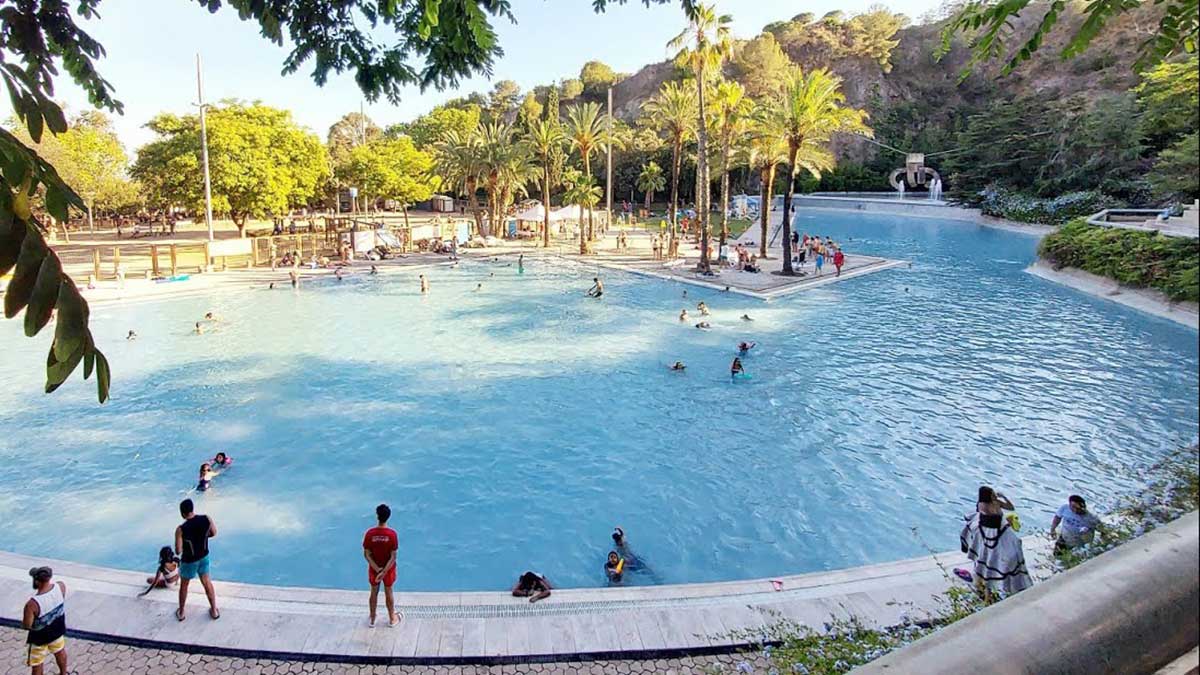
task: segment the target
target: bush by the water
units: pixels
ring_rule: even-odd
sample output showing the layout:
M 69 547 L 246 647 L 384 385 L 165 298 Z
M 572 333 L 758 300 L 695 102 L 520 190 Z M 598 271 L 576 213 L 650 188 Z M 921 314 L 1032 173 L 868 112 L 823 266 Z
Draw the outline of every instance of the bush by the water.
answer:
M 1167 237 L 1156 233 L 1094 226 L 1079 218 L 1042 239 L 1038 254 L 1056 268 L 1071 267 L 1111 278 L 1129 286 L 1154 288 L 1162 291 L 1171 299 L 1177 301 L 1200 301 L 1200 240 L 1180 237 Z
M 1097 191 L 1083 191 L 1069 192 L 1050 199 L 1039 198 L 993 186 L 989 186 L 979 194 L 982 198 L 979 204 L 981 211 L 986 215 L 1004 218 L 1017 221 L 1053 225 L 1061 225 L 1073 219 L 1093 214 L 1106 208 L 1113 208 L 1123 206 L 1118 200 Z

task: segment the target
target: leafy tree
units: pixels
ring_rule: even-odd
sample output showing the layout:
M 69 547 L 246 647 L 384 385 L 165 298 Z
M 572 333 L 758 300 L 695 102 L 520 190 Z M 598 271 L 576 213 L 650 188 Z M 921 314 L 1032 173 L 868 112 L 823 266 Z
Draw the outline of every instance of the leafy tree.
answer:
M 672 147 L 672 169 L 671 192 L 668 213 L 672 246 L 677 236 L 679 196 L 679 184 L 682 158 L 683 144 L 694 133 L 697 123 L 695 90 L 687 83 L 668 81 L 663 84 L 655 95 L 643 105 L 643 110 L 651 125 L 666 136 Z
M 63 134 L 46 136 L 40 146 L 42 157 L 57 167 L 61 178 L 74 186 L 85 202 L 89 229 L 94 229 L 93 211 L 113 212 L 136 201 L 135 187 L 128 178 L 128 158 L 107 116 L 102 111 L 83 111 L 71 120 L 68 129 Z M 24 143 L 32 144 L 27 131 L 14 123 L 14 135 Z
M 1161 64 L 1144 72 L 1140 83 L 1135 90 L 1142 110 L 1141 117 L 1142 130 L 1149 148 L 1155 150 L 1165 148 L 1180 137 L 1200 128 L 1200 61 L 1194 56 L 1183 61 Z
M 584 86 L 581 80 L 574 78 L 569 78 L 561 80 L 559 87 L 562 99 L 570 100 L 577 98 L 583 94 L 584 90 Z
M 554 167 L 557 155 L 561 152 L 566 139 L 557 120 L 542 119 L 532 122 L 528 128 L 526 142 L 540 165 L 541 176 L 537 179 L 542 189 L 542 201 L 544 213 L 543 230 L 543 244 L 547 249 L 550 244 L 550 193 L 556 178 Z
M 764 32 L 741 46 L 731 63 L 730 68 L 733 78 L 742 84 L 747 94 L 753 98 L 763 97 L 775 90 L 783 79 L 791 63 L 772 33 Z
M 840 87 L 841 80 L 824 69 L 805 73 L 797 68 L 790 75 L 779 95 L 765 103 L 761 115 L 762 128 L 786 142 L 788 147 L 788 183 L 784 202 L 782 226 L 783 248 L 783 274 L 793 274 L 790 235 L 791 228 L 790 215 L 796 173 L 802 168 L 815 175 L 834 165 L 834 157 L 827 147 L 833 134 L 838 132 L 870 135 L 871 131 L 865 124 L 866 112 L 844 105 L 845 99 Z
M 583 210 L 587 210 L 589 217 L 594 207 L 600 200 L 602 193 L 600 186 L 596 184 L 595 178 L 587 173 L 569 166 L 564 172 L 563 183 L 566 189 L 563 198 L 565 203 L 579 205 L 581 218 Z M 582 220 L 579 227 L 581 253 L 586 252 L 587 237 Z
M 480 107 L 472 104 L 462 108 L 442 106 L 436 107 L 428 113 L 419 117 L 410 123 L 389 126 L 385 134 L 393 138 L 401 134 L 409 136 L 417 147 L 424 150 L 431 149 L 452 131 L 456 132 L 461 136 L 469 135 L 479 124 L 482 112 Z
M 527 127 L 541 118 L 545 109 L 534 92 L 528 92 L 524 98 L 518 110 L 518 120 L 521 125 Z
M 491 121 L 504 121 L 516 107 L 521 97 L 521 88 L 514 80 L 498 80 L 494 85 L 488 97 L 488 103 L 487 110 Z
M 666 185 L 666 180 L 662 168 L 655 161 L 650 161 L 642 167 L 637 179 L 637 187 L 645 193 L 645 208 L 649 209 L 655 192 L 662 191 Z
M 886 74 L 892 71 L 890 59 L 893 49 L 899 44 L 899 40 L 894 38 L 897 32 L 907 24 L 908 20 L 904 15 L 893 13 L 883 6 L 875 5 L 870 8 L 868 12 L 854 16 L 846 23 L 851 43 L 850 49 L 855 56 L 867 58 L 877 62 Z
M 283 215 L 291 208 L 309 204 L 329 178 L 329 161 L 325 148 L 314 134 L 296 125 L 289 112 L 262 105 L 229 102 L 208 110 L 208 149 L 214 211 L 229 215 L 243 237 L 247 219 Z M 195 114 L 181 117 L 161 113 L 146 124 L 158 137 L 141 148 L 131 173 L 145 184 L 155 186 L 159 194 L 170 195 L 180 204 L 194 211 L 204 209 L 203 182 L 196 179 L 201 171 L 199 119 Z
M 1200 135 L 1194 131 L 1159 154 L 1149 178 L 1154 187 L 1161 193 L 1188 200 L 1200 198 L 1200 172 L 1197 167 L 1197 159 L 1200 155 Z
M 339 169 L 340 177 L 346 183 L 358 186 L 365 195 L 394 200 L 402 205 L 407 225 L 407 209 L 410 204 L 428 199 L 432 196 L 435 186 L 432 174 L 433 160 L 429 154 L 417 149 L 412 140 L 405 135 L 394 139 L 379 139 L 356 147 L 349 151 L 347 159 Z
M 608 116 L 602 113 L 598 103 L 583 103 L 571 106 L 567 111 L 566 134 L 570 146 L 579 153 L 585 174 L 591 178 L 592 174 L 590 162 L 592 153 L 596 151 L 603 151 L 613 144 L 614 140 L 608 129 Z M 588 214 L 587 241 L 593 237 L 593 213 L 589 210 Z M 581 237 L 581 254 L 586 253 L 586 239 Z
M 511 202 L 513 195 L 524 191 L 524 185 L 535 177 L 535 168 L 531 161 L 528 147 L 517 139 L 514 128 L 508 124 L 500 122 L 492 122 L 481 127 L 478 140 L 481 174 L 489 196 L 489 228 L 498 228 L 504 210 Z
M 708 245 L 710 222 L 708 148 L 705 91 L 710 73 L 718 75 L 724 62 L 732 53 L 732 40 L 730 31 L 731 15 L 717 15 L 712 5 L 698 5 L 689 18 L 689 26 L 668 43 L 668 48 L 680 49 L 675 62 L 688 64 L 695 75 L 697 86 L 697 184 L 702 187 L 697 192 L 696 202 L 701 235 L 701 250 L 700 267 L 707 270 L 709 266 Z
M 1041 20 L 1028 38 L 1018 47 L 1011 50 L 1007 43 L 1011 35 L 1011 20 L 1030 9 L 1033 0 L 967 0 L 943 28 L 939 57 L 949 52 L 956 34 L 970 35 L 972 56 L 963 73 L 964 78 L 979 62 L 1000 58 L 1007 59 L 1002 72 L 1007 74 L 1024 62 L 1029 60 L 1059 23 L 1060 16 L 1068 6 L 1065 0 L 1054 0 L 1046 4 Z M 1152 36 L 1143 43 L 1135 68 L 1141 70 L 1155 66 L 1171 55 L 1196 52 L 1198 27 L 1200 23 L 1200 4 L 1195 0 L 1154 0 L 1154 4 L 1163 8 L 1158 25 Z M 1113 19 L 1142 5 L 1133 0 L 1096 0 L 1087 4 L 1084 10 L 1085 18 L 1074 31 L 1060 55 L 1064 60 L 1083 53 Z
M 599 61 L 589 61 L 582 66 L 579 79 L 583 86 L 583 94 L 591 98 L 600 99 L 606 96 L 607 88 L 616 83 L 618 79 L 617 73 L 609 66 Z
M 336 164 L 344 159 L 354 147 L 374 141 L 380 138 L 383 132 L 369 117 L 357 112 L 351 112 L 342 116 L 339 120 L 329 127 L 326 144 L 329 154 Z

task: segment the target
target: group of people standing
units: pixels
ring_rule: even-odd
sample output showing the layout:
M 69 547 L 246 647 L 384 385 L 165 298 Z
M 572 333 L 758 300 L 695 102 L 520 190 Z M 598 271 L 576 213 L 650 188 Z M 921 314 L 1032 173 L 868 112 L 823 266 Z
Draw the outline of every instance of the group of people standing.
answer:
M 840 246 L 827 236 L 823 239 L 819 236 L 810 236 L 806 233 L 802 235 L 796 231 L 792 231 L 793 262 L 797 263 L 802 272 L 808 260 L 812 260 L 817 276 L 820 276 L 826 263 L 832 264 L 835 268 L 835 276 L 839 276 L 845 263 L 845 256 Z

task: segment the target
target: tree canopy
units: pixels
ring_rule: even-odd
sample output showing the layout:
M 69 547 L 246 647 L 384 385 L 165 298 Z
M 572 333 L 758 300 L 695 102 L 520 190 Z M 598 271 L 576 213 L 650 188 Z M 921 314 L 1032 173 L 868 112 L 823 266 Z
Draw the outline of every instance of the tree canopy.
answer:
M 326 147 L 335 164 L 340 161 L 356 146 L 378 139 L 382 134 L 382 130 L 368 117 L 358 112 L 352 112 L 344 115 L 328 129 Z
M 477 127 L 481 118 L 482 110 L 478 105 L 467 104 L 462 107 L 439 106 L 409 123 L 390 126 L 387 130 L 387 136 L 392 137 L 404 134 L 410 137 L 419 149 L 429 150 L 440 141 L 445 139 L 449 133 L 455 132 L 464 137 Z
M 401 136 L 393 139 L 381 139 L 353 148 L 346 160 L 338 169 L 339 178 L 344 182 L 356 186 L 366 195 L 395 200 L 405 206 L 428 199 L 433 195 L 434 180 L 431 174 L 433 159 L 430 154 L 417 149 L 411 137 Z
M 247 219 L 284 215 L 291 209 L 308 205 L 318 194 L 329 178 L 329 161 L 325 148 L 314 134 L 296 125 L 289 112 L 254 103 L 227 102 L 209 109 L 207 124 L 213 210 L 230 216 L 243 235 Z M 199 120 L 196 115 L 180 116 L 162 113 L 146 124 L 158 137 L 140 148 L 132 173 L 164 201 L 200 211 L 204 205 L 203 182 L 197 179 L 201 170 Z
M 618 81 L 618 74 L 609 66 L 602 62 L 593 60 L 584 64 L 581 69 L 579 79 L 583 86 L 584 95 L 598 99 L 606 95 L 607 88 L 614 84 Z

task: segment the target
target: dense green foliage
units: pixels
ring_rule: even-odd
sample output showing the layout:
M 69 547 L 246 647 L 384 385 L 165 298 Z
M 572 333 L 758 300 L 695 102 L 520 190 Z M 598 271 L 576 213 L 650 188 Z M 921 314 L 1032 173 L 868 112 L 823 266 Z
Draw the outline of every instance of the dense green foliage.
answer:
M 1072 267 L 1111 278 L 1125 285 L 1158 289 L 1175 301 L 1200 301 L 1200 241 L 1188 238 L 1167 237 L 1154 233 L 1094 226 L 1077 219 L 1044 238 L 1039 247 L 1039 254 L 1056 267 Z
M 325 147 L 314 134 L 296 125 L 289 112 L 262 105 L 230 102 L 210 108 L 207 117 L 213 212 L 228 215 L 243 233 L 247 219 L 285 215 L 290 209 L 304 207 L 317 200 L 329 177 L 330 163 Z M 132 172 L 158 204 L 182 206 L 201 213 L 204 207 L 203 181 L 196 178 L 202 173 L 199 117 L 195 115 L 179 116 L 163 113 L 146 124 L 158 137 L 140 148 Z

